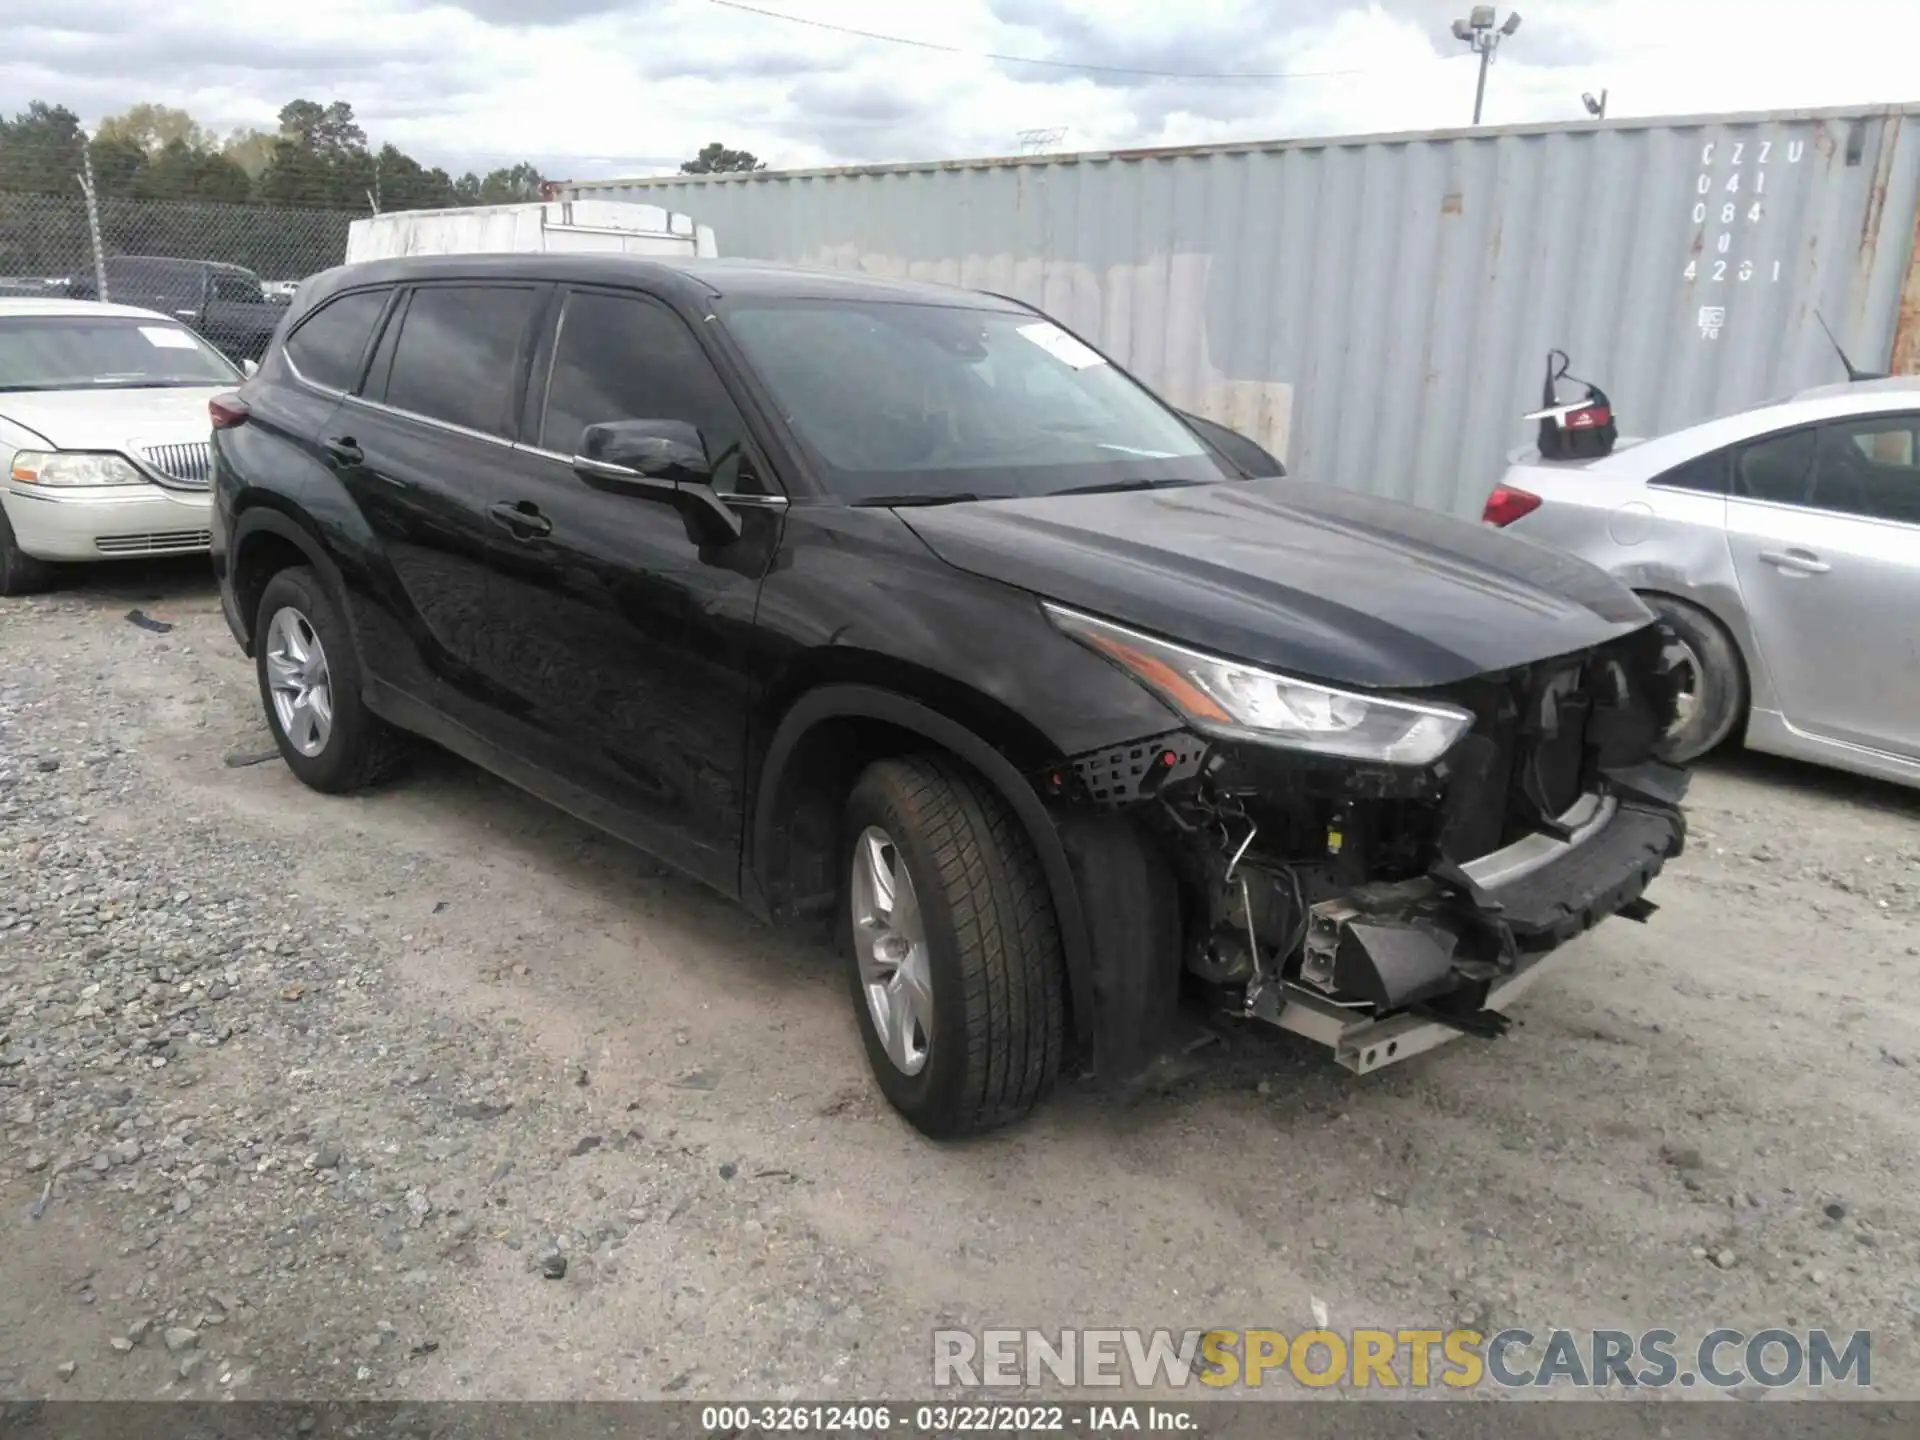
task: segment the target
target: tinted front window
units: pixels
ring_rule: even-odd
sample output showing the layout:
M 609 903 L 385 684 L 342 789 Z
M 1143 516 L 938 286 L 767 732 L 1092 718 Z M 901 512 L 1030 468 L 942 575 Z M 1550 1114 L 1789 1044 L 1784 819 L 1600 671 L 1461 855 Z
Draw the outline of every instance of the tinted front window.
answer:
M 1828 425 L 1820 433 L 1818 465 L 1813 504 L 1820 509 L 1871 518 L 1920 524 L 1920 416 L 1893 416 Z
M 1221 480 L 1229 474 L 1174 414 L 1066 332 L 1029 313 L 881 302 L 751 301 L 726 308 L 725 320 L 823 478 L 836 493 L 855 500 L 881 496 L 1034 495 L 1092 486 Z
M 742 426 L 731 400 L 686 323 L 663 306 L 642 298 L 578 292 L 568 296 L 561 321 L 539 442 L 543 448 L 569 455 L 578 452 L 581 430 L 592 424 L 635 419 L 679 420 L 700 429 L 710 458 L 715 462 L 715 488 L 735 489 Z
M 1809 429 L 1772 437 L 1744 447 L 1738 452 L 1735 468 L 1736 494 L 1745 498 L 1797 505 L 1807 504 L 1810 498 L 1815 450 L 1815 432 Z
M 236 272 L 213 271 L 211 282 L 211 297 L 218 300 L 258 303 L 263 301 L 264 293 L 258 283 L 251 281 L 243 274 Z
M 177 323 L 131 317 L 36 316 L 0 318 L 0 391 L 216 386 L 233 383 L 240 373 L 200 338 Z
M 286 354 L 304 378 L 334 390 L 350 390 L 357 383 L 365 349 L 388 299 L 387 290 L 355 292 L 331 301 L 302 322 L 286 343 Z
M 402 320 L 384 396 L 385 403 L 422 416 L 493 435 L 510 434 L 509 414 L 515 391 L 517 355 L 537 298 L 533 289 L 492 286 L 436 286 L 414 290 Z

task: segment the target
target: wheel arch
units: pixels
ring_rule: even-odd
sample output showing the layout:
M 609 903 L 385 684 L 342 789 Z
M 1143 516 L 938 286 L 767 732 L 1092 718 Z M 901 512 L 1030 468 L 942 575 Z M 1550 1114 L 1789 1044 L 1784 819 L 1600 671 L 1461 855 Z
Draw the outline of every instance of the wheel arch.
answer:
M 1753 711 L 1759 703 L 1755 677 L 1762 673 L 1758 667 L 1754 638 L 1743 614 L 1732 620 L 1703 593 L 1685 593 L 1655 584 L 1634 585 L 1635 592 L 1643 601 L 1657 599 L 1697 612 L 1717 626 L 1727 637 L 1740 673 L 1738 677 L 1746 713 L 1738 717 L 1738 733 L 1743 733 Z
M 257 637 L 254 632 L 260 598 L 273 575 L 294 565 L 311 564 L 336 600 L 344 594 L 343 578 L 320 538 L 301 517 L 263 497 L 238 512 L 229 546 L 228 578 L 245 653 L 252 656 Z M 342 616 L 351 631 L 351 618 L 343 607 Z
M 1007 801 L 1035 847 L 1055 910 L 1067 971 L 1069 1023 L 1076 1044 L 1087 1045 L 1094 1033 L 1091 941 L 1079 890 L 1058 825 L 1030 783 L 999 748 L 968 725 L 908 694 L 869 683 L 827 682 L 806 691 L 786 707 L 772 733 L 759 769 L 741 876 L 741 892 L 752 909 L 775 920 L 817 914 L 830 879 L 836 896 L 838 877 L 830 862 L 822 869 L 817 856 L 835 853 L 829 837 L 840 822 L 837 807 L 864 765 L 890 754 L 936 746 L 973 769 Z

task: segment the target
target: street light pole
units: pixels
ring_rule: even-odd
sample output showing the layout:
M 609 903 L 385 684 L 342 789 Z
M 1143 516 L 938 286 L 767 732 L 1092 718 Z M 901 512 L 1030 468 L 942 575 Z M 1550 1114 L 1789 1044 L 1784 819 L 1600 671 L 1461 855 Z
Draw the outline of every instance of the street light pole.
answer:
M 1479 54 L 1479 64 L 1472 124 L 1478 126 L 1481 122 L 1488 69 L 1492 58 L 1502 39 L 1515 33 L 1520 26 L 1519 12 L 1510 12 L 1504 22 L 1496 27 L 1496 11 L 1493 5 L 1475 5 L 1467 18 L 1453 21 L 1452 34 Z

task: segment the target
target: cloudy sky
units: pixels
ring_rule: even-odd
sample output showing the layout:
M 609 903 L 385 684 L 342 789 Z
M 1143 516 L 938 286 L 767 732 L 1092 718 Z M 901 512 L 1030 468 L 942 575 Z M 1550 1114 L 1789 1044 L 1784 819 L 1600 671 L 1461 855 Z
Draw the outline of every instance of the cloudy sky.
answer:
M 211 126 L 271 125 L 286 99 L 349 100 L 372 137 L 461 170 L 532 159 L 551 177 L 589 178 L 670 170 L 709 139 L 752 150 L 778 168 L 1015 152 L 1020 129 L 1064 127 L 1059 149 L 1090 149 L 1454 126 L 1470 118 L 1476 63 L 1447 28 L 1466 0 L 759 0 L 749 8 L 716 0 L 297 0 L 5 0 L 0 86 L 10 108 L 34 97 L 67 104 L 90 123 L 141 99 L 183 107 Z M 1485 107 L 1489 124 L 1579 117 L 1582 91 L 1610 90 L 1610 117 L 1920 100 L 1920 0 L 1521 0 L 1522 25 L 1494 62 Z M 851 27 L 924 43 L 891 44 L 824 27 Z

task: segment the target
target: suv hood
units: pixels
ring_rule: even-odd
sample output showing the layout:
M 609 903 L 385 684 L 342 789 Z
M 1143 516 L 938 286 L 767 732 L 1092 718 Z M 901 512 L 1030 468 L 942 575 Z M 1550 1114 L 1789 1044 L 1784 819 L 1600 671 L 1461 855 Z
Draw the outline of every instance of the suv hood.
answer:
M 60 449 L 130 451 L 152 445 L 207 441 L 211 428 L 207 407 L 209 399 L 240 384 L 237 380 L 229 384 L 175 388 L 0 392 L 0 417 L 35 433 L 50 445 Z
M 1331 487 L 1279 479 L 1126 492 L 967 502 L 895 512 L 941 559 L 964 570 L 1205 650 L 1309 678 L 1368 688 L 1413 688 L 1440 685 L 1596 645 L 1646 625 L 1652 615 L 1630 591 L 1590 564 L 1484 526 Z

